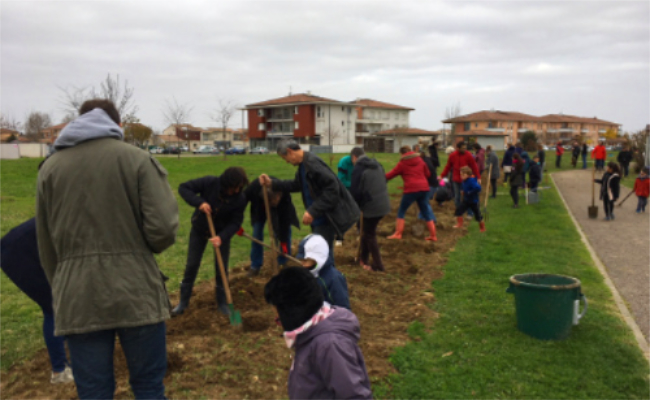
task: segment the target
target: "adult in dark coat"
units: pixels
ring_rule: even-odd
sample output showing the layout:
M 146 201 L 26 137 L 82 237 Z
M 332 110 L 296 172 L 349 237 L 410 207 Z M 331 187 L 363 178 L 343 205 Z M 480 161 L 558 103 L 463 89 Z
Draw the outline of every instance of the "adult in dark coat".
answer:
M 363 268 L 367 270 L 380 271 L 385 271 L 377 241 L 377 227 L 382 218 L 390 212 L 390 202 L 384 170 L 379 162 L 366 156 L 362 148 L 356 147 L 351 151 L 351 156 L 354 166 L 352 178 L 351 192 L 362 213 L 363 219 L 363 231 L 361 237 L 361 250 L 360 261 Z M 373 264 L 368 263 L 370 254 L 373 259 Z
M 509 177 L 512 171 L 513 165 L 513 157 L 515 153 L 515 147 L 511 144 L 509 144 L 501 163 L 501 167 L 503 168 L 504 174 L 504 184 L 509 181 Z
M 530 187 L 531 191 L 536 191 L 540 181 L 541 181 L 542 177 L 541 167 L 539 163 L 539 156 L 535 155 L 530 165 L 529 170 L 529 179 Z
M 433 141 L 431 145 L 428 147 L 429 153 L 430 158 L 433 165 L 436 169 L 440 167 L 440 163 L 438 155 L 438 150 L 439 142 L 437 141 Z
M 305 209 L 302 219 L 303 225 L 310 225 L 313 233 L 317 233 L 324 237 L 331 249 L 334 249 L 334 242 L 337 237 L 342 239 L 346 231 L 357 223 L 360 217 L 359 208 L 349 192 L 325 162 L 316 155 L 303 151 L 295 140 L 282 141 L 278 146 L 277 152 L 284 160 L 298 168 L 294 180 L 280 180 L 272 181 L 268 175 L 264 174 L 260 175 L 260 183 L 265 186 L 271 186 L 274 191 L 291 192 L 301 192 Z
M 524 161 L 519 155 L 515 153 L 513 157 L 513 169 L 511 174 L 509 178 L 510 189 L 510 193 L 514 204 L 512 208 L 519 208 L 518 201 L 519 203 L 519 196 L 518 189 L 524 185 Z
M 626 145 L 619 153 L 617 157 L 617 160 L 620 165 L 622 169 L 622 173 L 623 177 L 627 177 L 629 174 L 629 166 L 633 158 L 632 152 L 630 151 L 629 146 Z
M 192 293 L 192 289 L 197 276 L 201 261 L 208 241 L 221 253 L 226 273 L 228 273 L 228 266 L 231 238 L 240 228 L 244 218 L 244 212 L 246 205 L 246 200 L 242 191 L 248 183 L 245 171 L 240 167 L 229 167 L 219 176 L 207 176 L 182 183 L 179 187 L 179 193 L 184 200 L 195 209 L 191 219 L 192 225 L 190 233 L 186 266 L 180 292 L 180 302 L 172 311 L 172 315 L 182 314 L 189 304 Z M 215 275 L 216 279 L 215 296 L 219 311 L 226 315 L 230 314 L 219 268 L 215 259 Z M 212 239 L 206 215 L 211 216 L 217 236 Z
M 52 303 L 51 287 L 41 266 L 37 243 L 35 217 L 8 232 L 0 241 L 0 266 L 2 270 L 13 283 L 31 299 L 38 304 L 43 313 L 43 324 L 42 329 L 52 368 L 51 383 L 65 383 L 73 381 L 72 371 L 68 366 L 63 336 L 54 336 L 54 313 Z
M 275 239 L 279 244 L 283 252 L 287 254 L 291 254 L 291 240 L 292 236 L 291 227 L 293 225 L 300 230 L 300 226 L 294 205 L 290 194 L 279 191 L 275 192 L 267 188 L 263 188 L 258 180 L 253 180 L 243 193 L 247 202 L 250 202 L 250 217 L 253 230 L 252 236 L 260 241 L 264 241 L 264 227 L 267 221 L 265 206 L 262 190 L 267 190 Z M 252 242 L 250 255 L 251 267 L 247 276 L 254 276 L 258 275 L 263 263 L 264 250 L 261 244 Z M 277 260 L 279 265 L 284 265 L 286 262 L 286 258 L 282 256 L 278 256 Z M 277 178 L 271 177 L 272 180 Z
M 583 164 L 582 170 L 583 169 L 587 169 L 587 158 L 589 151 L 588 152 L 588 147 L 586 143 L 583 143 L 581 147 L 581 156 Z
M 575 168 L 577 166 L 577 162 L 581 152 L 580 144 L 576 141 L 575 141 L 572 146 L 572 166 Z
M 492 188 L 492 198 L 496 198 L 497 188 L 497 181 L 500 176 L 499 161 L 498 157 L 495 151 L 493 151 L 492 147 L 490 144 L 486 147 L 487 161 L 486 167 L 489 172 L 491 167 L 490 177 L 489 175 L 491 190 Z M 487 192 L 486 195 L 490 195 Z

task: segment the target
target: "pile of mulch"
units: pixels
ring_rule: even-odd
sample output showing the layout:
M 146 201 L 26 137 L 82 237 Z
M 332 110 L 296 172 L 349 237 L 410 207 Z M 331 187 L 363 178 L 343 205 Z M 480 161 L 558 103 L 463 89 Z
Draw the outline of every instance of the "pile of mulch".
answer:
M 244 275 L 249 263 L 241 263 L 232 270 L 231 283 L 235 308 L 242 312 L 243 328 L 238 330 L 231 327 L 227 318 L 217 313 L 214 298 L 214 280 L 197 285 L 188 310 L 181 316 L 168 321 L 167 329 L 168 369 L 165 381 L 167 396 L 171 398 L 251 398 L 278 399 L 287 397 L 286 385 L 293 352 L 284 345 L 281 328 L 275 324 L 275 312 L 263 299 L 263 287 L 271 276 L 270 256 L 268 252 L 266 263 L 259 276 L 250 279 Z M 358 236 L 354 228 L 347 233 L 343 246 L 335 248 L 336 265 L 347 278 L 352 309 L 361 323 L 361 346 L 372 383 L 378 382 L 396 371 L 388 359 L 394 348 L 408 342 L 407 326 L 417 319 L 430 328 L 437 316 L 429 304 L 435 300 L 431 282 L 442 277 L 447 254 L 466 230 L 451 229 L 455 222 L 452 202 L 434 208 L 438 221 L 438 242 L 425 242 L 424 238 L 428 233 L 423 222 L 415 220 L 415 206 L 409 210 L 404 238 L 400 242 L 384 239 L 394 231 L 395 212 L 384 218 L 377 231 L 387 273 L 367 272 L 354 263 Z M 1 398 L 37 399 L 42 398 L 73 399 L 77 398 L 74 384 L 54 385 L 49 384 L 50 367 L 47 353 L 45 347 L 32 357 L 1 373 Z M 119 346 L 115 354 L 116 398 L 133 398 L 128 383 L 128 372 L 123 354 Z M 393 210 L 397 210 L 400 196 L 393 196 Z M 178 299 L 178 292 L 170 296 L 174 305 Z M 296 237 L 307 234 L 301 231 Z M 235 236 L 234 240 L 246 240 Z

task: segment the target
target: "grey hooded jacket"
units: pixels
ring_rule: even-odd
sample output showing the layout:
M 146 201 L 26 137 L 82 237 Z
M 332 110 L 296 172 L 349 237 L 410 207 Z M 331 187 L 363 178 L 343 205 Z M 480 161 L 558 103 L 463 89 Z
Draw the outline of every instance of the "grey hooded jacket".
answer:
M 294 347 L 295 351 L 294 363 L 290 372 L 288 386 L 289 399 L 372 399 L 372 393 L 364 359 L 357 343 L 360 337 L 360 327 L 357 317 L 350 311 L 344 308 L 333 307 L 335 311 L 331 316 L 297 336 Z
M 165 169 L 148 153 L 121 141 L 121 130 L 102 109 L 96 109 L 79 117 L 64 129 L 55 143 L 58 151 L 46 160 L 38 174 L 36 219 L 39 252 L 44 271 L 52 287 L 53 303 L 57 336 L 153 324 L 169 318 L 169 302 L 162 275 L 152 253 L 160 253 L 174 243 L 178 222 L 178 205 L 167 181 Z
M 353 170 L 352 176 L 351 193 L 363 213 L 364 218 L 376 218 L 386 216 L 390 211 L 390 200 L 388 192 L 384 169 L 378 161 L 363 155 L 358 158 Z

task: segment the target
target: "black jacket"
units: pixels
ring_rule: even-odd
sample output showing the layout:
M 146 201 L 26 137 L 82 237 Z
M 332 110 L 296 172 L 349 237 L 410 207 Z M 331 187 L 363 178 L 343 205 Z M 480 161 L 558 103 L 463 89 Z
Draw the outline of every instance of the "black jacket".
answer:
M 615 201 L 619 198 L 620 192 L 620 176 L 617 174 L 610 174 L 609 172 L 605 172 L 601 179 L 595 179 L 595 182 L 601 184 L 600 197 L 601 200 L 605 198 L 609 199 L 611 201 Z M 608 190 L 611 190 L 612 198 L 609 197 Z
M 572 149 L 572 157 L 577 158 L 579 157 L 581 153 L 581 149 L 580 146 L 574 146 Z
M 246 205 L 246 200 L 243 193 L 230 196 L 221 193 L 220 178 L 213 176 L 204 177 L 182 183 L 179 187 L 179 193 L 184 200 L 190 205 L 196 208 L 192 216 L 192 227 L 202 234 L 211 237 L 209 227 L 204 213 L 197 208 L 206 201 L 212 208 L 212 216 L 215 228 L 216 234 L 221 238 L 222 242 L 227 242 L 239 229 L 243 222 Z
M 530 166 L 529 171 L 529 179 L 531 183 L 536 182 L 540 182 L 542 177 L 542 175 L 541 166 L 533 161 Z
M 353 170 L 350 191 L 359 207 L 363 212 L 364 218 L 374 218 L 386 216 L 390 211 L 390 199 L 388 193 L 385 172 L 381 164 L 377 161 L 366 156 L 362 156 L 358 158 Z
M 292 225 L 300 229 L 300 225 L 290 193 L 283 193 L 282 198 L 276 207 L 270 207 L 275 237 L 282 242 L 288 242 L 290 235 L 290 229 Z M 244 192 L 245 199 L 251 204 L 250 210 L 251 224 L 258 223 L 265 223 L 267 219 L 262 191 L 262 186 L 257 178 L 251 182 Z M 271 177 L 275 181 L 277 178 Z
M 584 156 L 589 154 L 587 153 L 589 153 L 587 144 L 583 144 L 581 150 L 581 155 Z
M 324 215 L 336 230 L 338 237 L 342 238 L 346 231 L 358 221 L 360 216 L 360 210 L 349 192 L 325 162 L 316 155 L 305 151 L 302 164 L 305 169 L 306 183 L 313 199 L 313 203 L 306 211 L 315 219 Z M 285 192 L 302 192 L 303 186 L 299 168 L 293 180 L 279 180 L 273 182 L 273 189 Z M 303 203 L 305 201 L 303 192 Z
M 522 186 L 524 182 L 523 162 L 518 162 L 520 163 L 513 164 L 513 169 L 509 178 L 510 187 L 511 186 Z
M 544 150 L 538 150 L 537 154 L 538 154 L 540 164 L 544 165 L 543 164 L 545 163 L 545 159 L 546 153 Z
M 432 187 L 436 188 L 440 185 L 439 184 L 437 177 L 436 167 L 430 157 L 422 157 L 423 160 L 428 167 L 431 173 L 428 179 L 429 186 Z
M 632 153 L 630 151 L 622 150 L 624 151 L 620 151 L 617 157 L 617 161 L 621 164 L 625 165 L 629 165 L 630 163 L 633 159 Z
M 430 155 L 430 157 L 434 167 L 436 168 L 440 167 L 440 164 L 436 147 L 432 145 L 431 144 L 428 148 Z

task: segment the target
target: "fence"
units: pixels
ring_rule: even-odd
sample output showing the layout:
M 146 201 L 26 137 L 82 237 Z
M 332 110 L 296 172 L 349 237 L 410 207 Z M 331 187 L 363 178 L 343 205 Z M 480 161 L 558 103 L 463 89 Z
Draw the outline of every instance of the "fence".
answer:
M 50 148 L 48 144 L 34 143 L 11 143 L 7 144 L 0 144 L 1 152 L 0 159 L 15 159 L 23 157 L 30 158 L 44 158 L 49 154 Z
M 19 145 L 17 144 L 0 144 L 0 159 L 16 159 L 20 158 L 20 152 Z

